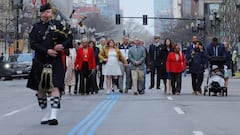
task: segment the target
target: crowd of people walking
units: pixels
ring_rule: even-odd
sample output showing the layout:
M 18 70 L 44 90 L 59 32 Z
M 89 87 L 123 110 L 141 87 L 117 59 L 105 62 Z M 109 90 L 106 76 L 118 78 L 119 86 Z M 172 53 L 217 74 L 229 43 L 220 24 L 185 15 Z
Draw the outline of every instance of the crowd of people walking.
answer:
M 106 94 L 108 94 L 112 91 L 118 91 L 121 93 L 128 93 L 131 89 L 134 95 L 143 94 L 145 93 L 145 82 L 146 74 L 150 72 L 150 84 L 149 89 L 158 89 L 163 88 L 164 93 L 170 95 L 180 95 L 182 87 L 182 74 L 188 67 L 188 72 L 191 74 L 193 95 L 198 95 L 202 94 L 202 85 L 205 71 L 210 68 L 208 62 L 211 57 L 216 56 L 223 56 L 226 60 L 227 69 L 231 69 L 232 64 L 231 61 L 231 53 L 228 48 L 229 46 L 227 42 L 219 43 L 217 38 L 213 38 L 211 43 L 205 46 L 199 41 L 197 36 L 193 36 L 191 44 L 186 49 L 186 51 L 181 50 L 181 45 L 172 42 L 170 38 L 166 38 L 162 44 L 160 41 L 160 36 L 156 34 L 153 38 L 153 43 L 147 47 L 139 38 L 135 38 L 131 43 L 128 36 L 124 36 L 122 40 L 122 44 L 118 43 L 112 39 L 101 38 L 97 43 L 95 38 L 90 40 L 85 37 L 81 42 L 76 43 L 77 51 L 74 47 L 69 49 L 69 55 L 67 56 L 66 65 L 65 84 L 70 95 L 79 93 L 83 95 L 87 95 L 96 93 L 100 90 L 106 90 Z M 226 75 L 226 86 L 229 78 Z M 218 48 L 216 53 L 213 48 Z M 164 86 L 160 87 L 161 81 Z M 79 83 L 79 87 L 75 86 Z
M 145 87 L 146 74 L 150 72 L 150 84 L 149 89 L 160 89 L 161 79 L 163 82 L 163 89 L 165 94 L 180 95 L 182 90 L 182 74 L 188 66 L 191 75 L 193 94 L 199 96 L 202 92 L 202 86 L 205 69 L 211 68 L 218 69 L 212 66 L 208 64 L 209 59 L 216 56 L 221 56 L 226 62 L 224 68 L 225 87 L 228 85 L 228 79 L 231 75 L 231 70 L 233 67 L 232 56 L 228 42 L 220 43 L 217 38 L 213 38 L 211 43 L 204 45 L 199 41 L 197 36 L 193 36 L 191 44 L 187 48 L 185 52 L 178 43 L 172 43 L 171 38 L 165 38 L 164 43 L 161 43 L 160 36 L 156 34 L 153 38 L 153 43 L 149 45 L 145 45 L 143 41 L 137 37 L 130 41 L 129 36 L 124 36 L 121 42 L 117 42 L 112 39 L 106 39 L 103 37 L 97 42 L 95 38 L 89 39 L 85 36 L 79 41 L 73 44 L 73 37 L 70 31 L 68 32 L 60 22 L 52 19 L 52 6 L 48 3 L 40 7 L 40 21 L 34 24 L 30 32 L 29 37 L 31 47 L 34 51 L 33 63 L 27 84 L 28 88 L 37 91 L 37 98 L 39 105 L 43 112 L 43 117 L 40 124 L 58 125 L 57 113 L 60 108 L 60 100 L 62 95 L 67 93 L 70 95 L 77 94 L 86 95 L 98 93 L 99 90 L 105 90 L 107 94 L 118 91 L 121 93 L 128 93 L 130 89 L 134 95 L 145 94 Z M 51 106 L 50 113 L 47 108 L 47 96 L 50 96 Z M 155 82 L 156 75 L 156 84 Z

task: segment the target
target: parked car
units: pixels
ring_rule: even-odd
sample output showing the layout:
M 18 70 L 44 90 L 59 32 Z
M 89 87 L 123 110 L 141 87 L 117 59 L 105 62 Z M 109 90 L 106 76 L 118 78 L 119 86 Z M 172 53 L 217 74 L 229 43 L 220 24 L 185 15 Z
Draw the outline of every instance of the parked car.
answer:
M 16 54 L 9 56 L 7 60 L 2 62 L 0 62 L 0 78 L 4 77 L 6 81 L 7 80 L 10 80 L 17 77 L 22 77 L 27 78 L 29 73 L 30 73 L 32 62 L 32 54 L 30 53 L 24 53 L 22 54 Z

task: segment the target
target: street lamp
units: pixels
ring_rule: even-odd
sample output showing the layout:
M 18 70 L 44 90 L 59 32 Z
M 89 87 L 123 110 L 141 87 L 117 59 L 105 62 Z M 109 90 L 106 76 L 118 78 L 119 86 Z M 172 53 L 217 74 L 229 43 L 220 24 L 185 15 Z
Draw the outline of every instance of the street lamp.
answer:
M 194 33 L 198 33 L 198 36 L 201 37 L 200 39 L 204 44 L 205 40 L 205 33 L 206 35 L 205 30 L 206 26 L 205 22 L 205 18 L 201 19 L 196 19 L 196 20 L 195 24 L 194 22 L 191 22 L 192 35 Z
M 19 10 L 23 8 L 23 0 L 14 0 L 10 1 L 12 2 L 12 9 L 15 9 L 16 11 L 16 52 L 14 53 L 20 53 L 19 46 Z
M 205 28 L 205 18 L 203 19 L 199 20 L 201 19 L 197 19 L 195 25 L 193 21 L 191 24 L 192 32 L 194 33 L 195 32 L 199 32 L 204 30 Z
M 218 14 L 216 10 L 213 10 L 213 13 L 209 15 L 209 20 L 211 24 L 211 28 L 214 29 L 215 33 L 215 36 L 217 36 L 217 33 L 216 35 L 217 31 L 218 29 L 219 31 L 220 23 L 220 19 L 219 12 Z

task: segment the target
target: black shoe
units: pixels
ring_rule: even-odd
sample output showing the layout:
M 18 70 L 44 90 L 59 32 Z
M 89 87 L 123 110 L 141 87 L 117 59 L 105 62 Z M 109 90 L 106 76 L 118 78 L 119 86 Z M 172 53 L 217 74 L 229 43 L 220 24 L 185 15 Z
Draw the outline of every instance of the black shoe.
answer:
M 74 90 L 74 94 L 76 95 L 77 94 L 77 90 Z
M 48 121 L 40 121 L 42 122 L 39 124 L 44 125 L 48 124 Z
M 142 90 L 142 92 L 141 90 L 139 94 L 145 94 L 145 91 Z
M 120 93 L 123 93 L 123 90 L 119 90 Z
M 136 92 L 132 93 L 135 95 L 138 95 L 138 93 Z
M 57 119 L 51 119 L 53 120 L 48 120 L 48 125 L 58 125 L 58 123 Z
M 212 96 L 217 96 L 217 93 L 213 93 L 215 94 L 212 94 Z
M 160 89 L 160 87 L 157 87 L 157 89 Z
M 180 95 L 180 93 L 178 92 L 176 92 L 176 95 Z
M 138 94 L 140 94 L 140 95 L 144 93 L 140 90 L 138 90 Z
M 149 89 L 152 89 L 153 87 L 154 86 L 150 86 Z

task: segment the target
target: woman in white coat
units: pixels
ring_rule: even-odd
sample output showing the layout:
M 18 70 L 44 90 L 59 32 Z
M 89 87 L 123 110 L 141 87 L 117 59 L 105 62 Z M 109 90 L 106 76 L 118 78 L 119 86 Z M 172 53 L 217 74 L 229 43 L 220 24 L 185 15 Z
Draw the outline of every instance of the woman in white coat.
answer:
M 66 56 L 66 66 L 65 81 L 65 86 L 69 86 L 68 87 L 69 92 L 68 90 L 69 95 L 72 95 L 71 90 L 72 86 L 75 86 L 75 79 L 76 79 L 75 77 L 74 64 L 76 57 L 76 49 L 74 48 L 69 48 L 69 54 L 70 55 Z

